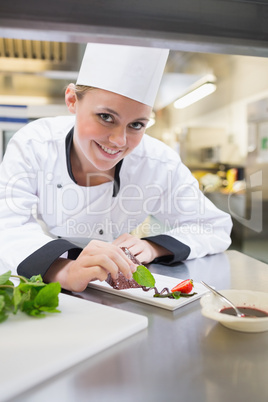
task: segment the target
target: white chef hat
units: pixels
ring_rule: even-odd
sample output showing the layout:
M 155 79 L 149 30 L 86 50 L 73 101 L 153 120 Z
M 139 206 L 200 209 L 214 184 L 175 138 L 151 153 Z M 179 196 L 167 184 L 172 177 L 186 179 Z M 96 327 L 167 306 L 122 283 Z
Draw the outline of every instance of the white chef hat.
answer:
M 88 43 L 86 48 L 76 84 L 94 87 L 110 91 L 127 97 L 150 106 L 153 106 L 165 66 L 169 51 L 165 49 L 142 47 L 120 45 Z

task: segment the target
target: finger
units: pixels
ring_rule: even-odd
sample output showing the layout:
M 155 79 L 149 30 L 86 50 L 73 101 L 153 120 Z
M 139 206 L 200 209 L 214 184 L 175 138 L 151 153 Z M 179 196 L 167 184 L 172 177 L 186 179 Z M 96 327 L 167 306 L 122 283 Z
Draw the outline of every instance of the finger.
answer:
M 120 266 L 120 270 L 126 278 L 131 279 L 132 279 L 132 273 L 135 272 L 136 268 L 135 264 L 131 261 L 131 260 L 125 253 L 121 248 L 118 248 L 120 253 L 120 257 L 124 258 L 124 262 L 127 261 L 127 268 L 124 263 L 124 266 Z
M 118 275 L 119 268 L 117 264 L 113 259 L 108 256 L 104 254 L 100 254 L 96 255 L 86 255 L 81 258 L 80 261 L 81 266 L 85 269 L 93 269 L 93 268 L 98 266 L 102 269 L 104 269 L 107 274 L 110 273 L 114 280 L 115 279 L 119 276 Z
M 118 271 L 121 271 L 125 277 L 129 279 L 132 278 L 132 268 L 133 264 L 119 247 L 115 246 L 103 250 L 102 253 L 94 254 L 88 254 L 85 256 L 83 256 L 83 266 L 87 267 L 94 266 L 99 266 L 109 272 L 113 278 L 113 279 L 117 279 L 118 275 Z
M 125 255 L 119 247 L 114 245 L 115 244 L 110 244 L 102 241 L 98 241 L 92 240 L 81 253 L 80 256 L 85 255 L 91 255 L 89 256 L 98 255 L 106 255 L 112 259 L 113 260 L 117 259 L 116 258 L 116 254 L 119 254 L 124 261 L 129 265 L 130 265 L 128 258 Z
M 142 264 L 147 264 L 151 261 L 149 261 L 148 254 L 145 252 L 147 251 L 143 251 L 137 255 L 137 257 L 141 263 Z
M 96 267 L 91 267 L 87 269 L 81 269 L 79 270 L 79 274 L 78 276 L 76 272 L 72 281 L 72 290 L 76 292 L 81 292 L 86 289 L 89 283 L 95 280 L 104 281 L 107 279 L 108 273 L 106 270 L 98 266 L 94 266 Z
M 87 252 L 91 255 L 101 252 L 107 255 L 114 260 L 116 258 L 116 254 L 120 253 L 118 254 L 129 264 L 127 265 L 131 265 L 129 259 L 125 254 L 120 247 L 114 244 L 110 244 L 105 242 L 99 241 L 93 241 L 92 245 L 88 248 Z M 128 236 L 132 237 L 133 236 L 127 235 Z
M 92 267 L 92 279 L 89 281 L 97 280 L 101 281 L 105 281 L 107 279 L 108 275 L 108 274 L 107 270 L 104 269 L 99 266 L 94 266 L 96 267 Z
M 127 247 L 130 252 L 131 253 L 135 256 L 138 257 L 140 253 L 141 253 L 145 250 L 144 249 L 143 245 L 139 243 L 140 244 L 135 244 L 131 246 Z
M 120 235 L 118 238 L 113 241 L 113 244 L 118 246 L 126 242 L 131 238 L 132 238 L 134 237 L 127 233 L 123 233 L 125 234 Z

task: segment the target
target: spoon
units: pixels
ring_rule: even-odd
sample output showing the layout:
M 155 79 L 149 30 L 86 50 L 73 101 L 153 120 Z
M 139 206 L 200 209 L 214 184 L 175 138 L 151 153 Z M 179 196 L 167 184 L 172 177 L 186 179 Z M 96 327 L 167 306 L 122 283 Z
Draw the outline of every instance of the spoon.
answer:
M 246 317 L 246 315 L 241 312 L 235 305 L 219 292 L 215 290 L 215 289 L 211 287 L 207 284 L 205 282 L 201 281 L 202 284 L 209 289 L 212 293 L 221 298 L 227 303 L 235 310 L 236 316 L 241 318 L 242 317 Z

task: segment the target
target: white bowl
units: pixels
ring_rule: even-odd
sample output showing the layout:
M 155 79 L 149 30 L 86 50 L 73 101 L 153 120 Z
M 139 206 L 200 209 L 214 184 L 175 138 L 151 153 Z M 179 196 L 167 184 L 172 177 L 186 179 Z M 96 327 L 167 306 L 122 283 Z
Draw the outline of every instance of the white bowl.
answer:
M 220 298 L 210 293 L 208 293 L 200 299 L 200 301 L 202 308 L 202 314 L 206 317 L 210 318 L 219 322 L 226 327 L 234 330 L 246 332 L 263 332 L 268 330 L 268 317 L 248 318 L 241 318 L 225 314 L 219 312 L 223 307 L 231 307 Z M 268 312 L 268 293 L 246 290 L 221 290 L 220 292 L 238 307 L 250 307 L 262 310 Z

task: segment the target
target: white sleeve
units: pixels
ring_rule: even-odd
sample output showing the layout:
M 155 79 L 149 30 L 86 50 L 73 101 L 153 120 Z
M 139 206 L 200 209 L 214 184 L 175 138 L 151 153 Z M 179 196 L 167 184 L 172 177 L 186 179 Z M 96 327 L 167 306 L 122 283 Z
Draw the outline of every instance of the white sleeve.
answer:
M 35 218 L 34 213 L 37 207 L 39 201 L 37 193 L 37 179 L 38 172 L 42 167 L 42 162 L 29 142 L 24 139 L 23 132 L 18 132 L 10 141 L 5 154 L 4 159 L 0 166 L 0 242 L 1 246 L 0 265 L 0 272 L 5 272 L 9 270 L 16 274 L 17 266 L 38 250 L 49 244 L 54 244 L 53 238 L 46 234 Z M 69 249 L 71 246 L 59 241 L 58 256 L 55 251 L 51 254 L 56 258 Z M 34 261 L 35 269 L 29 268 L 31 272 L 41 273 L 40 270 L 41 262 L 37 255 Z M 46 249 L 46 254 L 50 253 L 51 247 Z M 22 272 L 27 276 L 27 269 Z M 27 264 L 32 263 L 28 259 Z M 45 271 L 45 267 L 43 267 L 43 274 Z

